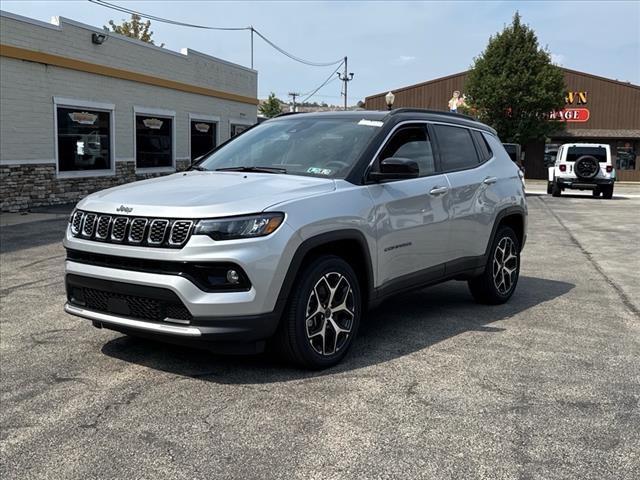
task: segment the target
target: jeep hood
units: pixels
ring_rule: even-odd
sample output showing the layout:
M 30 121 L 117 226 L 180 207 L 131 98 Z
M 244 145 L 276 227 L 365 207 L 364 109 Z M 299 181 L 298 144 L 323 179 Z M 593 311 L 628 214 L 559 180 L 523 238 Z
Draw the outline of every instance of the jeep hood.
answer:
M 328 192 L 335 189 L 335 182 L 331 179 L 289 175 L 235 172 L 212 172 L 190 171 L 131 183 L 97 192 L 88 196 L 78 204 L 78 208 L 90 211 L 105 213 L 155 217 L 186 218 L 200 218 L 239 215 L 260 212 L 272 205 L 286 201 Z

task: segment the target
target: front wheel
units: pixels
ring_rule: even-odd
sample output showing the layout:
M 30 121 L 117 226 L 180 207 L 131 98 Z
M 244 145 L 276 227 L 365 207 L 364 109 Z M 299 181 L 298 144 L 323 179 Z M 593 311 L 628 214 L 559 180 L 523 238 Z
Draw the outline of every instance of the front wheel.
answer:
M 489 304 L 501 304 L 506 302 L 512 295 L 515 290 L 519 278 L 520 260 L 520 248 L 519 241 L 513 229 L 507 226 L 501 226 L 496 233 L 484 271 L 481 275 L 472 279 L 468 283 L 471 294 L 478 303 Z
M 325 254 L 307 265 L 300 274 L 298 286 L 293 293 L 276 335 L 276 347 L 287 360 L 307 368 L 318 369 L 330 367 L 339 363 L 346 354 L 356 336 L 360 321 L 362 308 L 359 282 L 351 266 L 340 257 Z

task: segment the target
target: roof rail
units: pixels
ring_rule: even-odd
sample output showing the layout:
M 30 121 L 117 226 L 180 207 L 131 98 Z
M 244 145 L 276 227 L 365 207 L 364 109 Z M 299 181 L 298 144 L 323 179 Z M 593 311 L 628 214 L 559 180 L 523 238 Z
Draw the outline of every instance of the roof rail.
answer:
M 301 112 L 295 111 L 297 112 L 285 112 L 278 114 L 270 118 L 275 118 L 292 115 L 303 113 L 305 113 L 306 112 Z
M 467 115 L 446 111 L 416 108 L 398 108 L 390 111 L 389 114 L 392 115 L 403 113 L 417 113 L 436 114 L 441 115 L 452 116 L 457 118 L 461 118 L 473 121 L 477 121 L 477 119 Z

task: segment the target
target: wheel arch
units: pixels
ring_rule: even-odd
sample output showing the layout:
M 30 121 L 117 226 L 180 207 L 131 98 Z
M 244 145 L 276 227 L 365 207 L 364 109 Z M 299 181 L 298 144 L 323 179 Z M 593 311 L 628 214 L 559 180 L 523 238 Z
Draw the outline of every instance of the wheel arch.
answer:
M 526 222 L 525 218 L 526 214 L 524 209 L 519 206 L 512 206 L 501 211 L 497 214 L 485 252 L 485 257 L 488 258 L 490 248 L 495 238 L 498 228 L 503 225 L 509 226 L 515 232 L 520 244 L 520 250 L 522 250 L 526 241 Z
M 342 230 L 332 231 L 314 236 L 303 241 L 294 254 L 289 266 L 279 293 L 276 310 L 283 311 L 290 293 L 303 267 L 314 259 L 324 254 L 330 254 L 340 257 L 352 266 L 360 283 L 363 307 L 367 308 L 373 296 L 373 266 L 369 248 L 365 236 L 358 229 L 346 229 Z

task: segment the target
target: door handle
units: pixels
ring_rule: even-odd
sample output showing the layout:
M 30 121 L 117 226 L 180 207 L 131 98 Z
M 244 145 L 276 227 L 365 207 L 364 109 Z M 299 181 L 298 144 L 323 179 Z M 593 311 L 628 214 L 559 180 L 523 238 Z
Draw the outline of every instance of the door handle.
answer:
M 447 188 L 449 187 L 437 187 L 432 188 L 429 192 L 430 195 L 436 196 L 447 193 L 449 189 Z
M 497 177 L 488 177 L 483 180 L 483 184 L 488 185 L 489 185 L 493 184 L 497 182 Z

